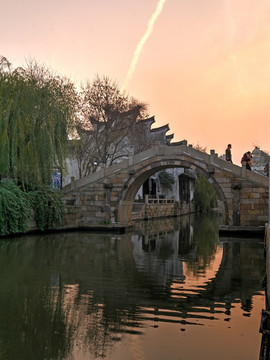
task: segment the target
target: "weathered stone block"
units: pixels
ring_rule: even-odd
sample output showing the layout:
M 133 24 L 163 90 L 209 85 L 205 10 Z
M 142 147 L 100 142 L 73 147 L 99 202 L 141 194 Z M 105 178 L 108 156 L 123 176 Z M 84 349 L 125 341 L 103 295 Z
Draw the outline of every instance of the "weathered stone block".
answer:
M 248 194 L 247 193 L 247 197 L 250 199 L 255 199 L 256 197 L 256 199 L 260 198 L 260 194 L 259 193 L 255 193 L 253 192 Z
M 242 214 L 247 213 L 247 211 L 251 209 L 251 204 L 246 203 L 248 204 L 242 204 L 241 202 L 240 206 L 240 210 Z

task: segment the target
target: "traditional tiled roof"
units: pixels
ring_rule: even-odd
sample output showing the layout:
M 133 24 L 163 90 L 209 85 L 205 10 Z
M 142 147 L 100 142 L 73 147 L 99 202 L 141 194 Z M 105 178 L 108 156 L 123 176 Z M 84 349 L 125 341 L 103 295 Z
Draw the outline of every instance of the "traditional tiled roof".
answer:
M 147 122 L 151 123 L 151 125 L 155 122 L 155 118 L 153 115 L 152 117 L 145 119 L 143 119 L 137 122 L 139 123 L 137 124 L 142 123 L 149 123 Z
M 170 146 L 174 146 L 187 145 L 187 140 L 183 140 L 181 141 L 170 143 Z
M 151 132 L 156 132 L 165 131 L 166 129 L 166 133 L 169 129 L 170 131 L 169 125 L 167 124 L 163 126 L 157 128 L 151 129 Z

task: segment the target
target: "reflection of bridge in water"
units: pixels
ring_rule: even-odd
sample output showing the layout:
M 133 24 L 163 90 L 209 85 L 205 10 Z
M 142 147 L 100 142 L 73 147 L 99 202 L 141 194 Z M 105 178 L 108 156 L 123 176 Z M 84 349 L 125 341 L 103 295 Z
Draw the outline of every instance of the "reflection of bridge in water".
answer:
M 156 222 L 140 223 L 135 234 L 127 233 L 118 238 L 115 236 L 103 235 L 103 242 L 99 241 L 101 235 L 96 234 L 96 240 L 89 241 L 86 233 L 80 241 L 81 253 L 79 261 L 71 267 L 65 265 L 65 257 L 60 258 L 66 278 L 77 284 L 76 296 L 77 310 L 73 308 L 68 310 L 80 314 L 76 332 L 82 334 L 95 333 L 95 339 L 84 338 L 84 342 L 95 341 L 90 346 L 99 347 L 101 343 L 106 347 L 126 334 L 141 334 L 146 326 L 157 326 L 159 322 L 186 325 L 204 325 L 205 321 L 214 321 L 219 319 L 221 315 L 226 317 L 226 321 L 230 320 L 231 308 L 241 301 L 244 316 L 249 316 L 252 310 L 252 297 L 259 293 L 264 275 L 263 248 L 252 241 L 237 240 L 223 241 L 223 254 L 219 244 L 218 231 L 218 221 L 200 218 L 193 222 L 187 216 L 180 225 L 174 218 L 160 223 L 162 227 L 157 227 Z M 197 277 L 196 286 L 190 280 L 190 273 Z M 98 279 L 106 274 L 105 283 L 100 283 Z M 82 277 L 84 267 L 87 269 L 87 277 Z M 74 317 L 70 314 L 65 314 L 70 318 Z M 156 229 L 149 232 L 149 228 Z
M 152 305 L 154 310 L 149 311 L 150 307 L 149 300 L 144 304 L 148 309 L 149 314 L 155 315 L 156 322 L 158 313 L 163 321 L 186 323 L 193 323 L 199 325 L 202 319 L 215 319 L 214 313 L 222 312 L 229 317 L 232 304 L 240 301 L 244 311 L 249 312 L 252 308 L 252 296 L 260 291 L 264 274 L 263 257 L 263 247 L 258 247 L 257 242 L 232 239 L 222 241 L 223 249 L 221 263 L 216 263 L 211 265 L 217 268 L 211 272 L 212 278 L 204 278 L 208 266 L 212 260 L 218 244 L 218 229 L 212 229 L 212 233 L 207 230 L 206 235 L 202 227 L 202 223 L 194 228 L 191 224 L 187 223 L 168 234 L 161 231 L 146 238 L 137 235 L 132 238 L 132 243 L 135 244 L 133 251 L 136 267 L 147 285 L 147 278 L 156 279 L 149 284 L 154 301 Z M 185 269 L 191 272 L 196 272 L 201 280 L 197 286 L 185 287 L 186 275 L 183 271 L 183 263 L 185 263 Z M 202 248 L 205 235 L 212 244 L 205 253 Z
M 218 220 L 200 217 L 194 221 L 187 216 L 179 220 L 173 218 L 160 221 L 138 223 L 136 231 L 122 235 L 81 232 L 36 236 L 26 236 L 21 239 L 2 241 L 0 245 L 1 285 L 0 303 L 2 309 L 0 327 L 0 332 L 5 336 L 0 349 L 0 354 L 12 353 L 11 358 L 20 358 L 20 349 L 31 357 L 35 348 L 35 358 L 55 358 L 67 359 L 72 358 L 71 352 L 80 348 L 89 352 L 97 358 L 106 356 L 112 347 L 128 334 L 134 335 L 145 334 L 150 327 L 156 327 L 160 324 L 180 324 L 181 330 L 187 325 L 203 325 L 233 318 L 231 308 L 241 302 L 243 315 L 249 316 L 252 312 L 252 297 L 261 290 L 261 283 L 265 273 L 264 262 L 264 248 L 251 240 L 223 240 L 220 245 L 218 234 Z

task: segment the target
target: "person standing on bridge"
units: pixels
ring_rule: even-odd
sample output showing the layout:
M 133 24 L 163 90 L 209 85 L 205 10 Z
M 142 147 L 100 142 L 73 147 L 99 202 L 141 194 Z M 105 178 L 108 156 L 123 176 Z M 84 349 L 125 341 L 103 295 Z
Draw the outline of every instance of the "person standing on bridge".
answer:
M 231 151 L 232 145 L 230 144 L 229 143 L 225 152 L 226 161 L 233 163 L 232 162 L 232 156 Z
M 249 151 L 247 152 L 243 155 L 243 156 L 241 160 L 241 162 L 244 166 L 244 164 L 246 165 L 246 169 L 251 170 L 252 162 L 252 156 L 250 151 Z

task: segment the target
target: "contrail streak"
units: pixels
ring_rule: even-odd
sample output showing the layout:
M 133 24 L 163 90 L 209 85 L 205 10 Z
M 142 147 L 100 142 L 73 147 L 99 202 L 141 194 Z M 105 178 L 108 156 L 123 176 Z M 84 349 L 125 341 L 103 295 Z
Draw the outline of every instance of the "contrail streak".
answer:
M 132 61 L 121 90 L 125 90 L 134 72 L 140 54 L 146 41 L 152 33 L 155 22 L 162 11 L 164 5 L 166 1 L 167 0 L 159 0 L 155 11 L 151 17 L 148 23 L 148 25 L 146 31 L 141 39 L 138 44 L 134 53 Z

